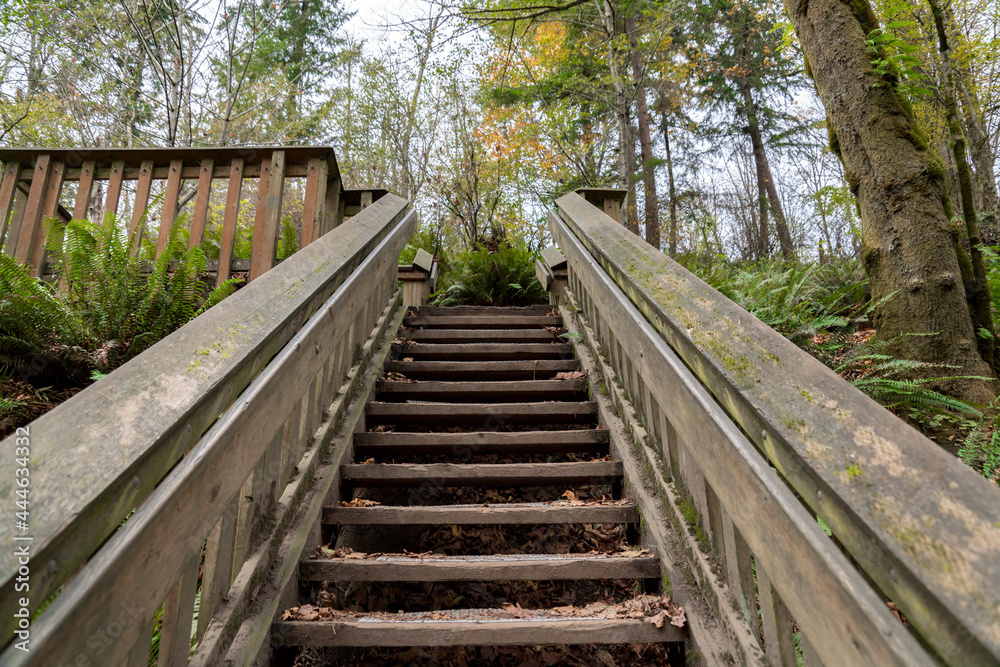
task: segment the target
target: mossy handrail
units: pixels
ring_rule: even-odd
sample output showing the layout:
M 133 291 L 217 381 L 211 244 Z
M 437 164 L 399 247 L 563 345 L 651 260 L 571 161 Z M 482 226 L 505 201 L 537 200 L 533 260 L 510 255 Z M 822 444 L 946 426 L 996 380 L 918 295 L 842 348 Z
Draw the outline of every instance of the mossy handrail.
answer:
M 387 193 L 342 225 L 30 425 L 30 518 L 31 595 L 14 591 L 19 562 L 10 548 L 0 558 L 3 663 L 78 664 L 81 655 L 93 664 L 146 664 L 153 617 L 164 603 L 160 653 L 187 651 L 197 582 L 203 587 L 197 637 L 202 638 L 221 594 L 234 587 L 254 543 L 270 528 L 265 517 L 294 478 L 327 409 L 375 324 L 400 304 L 396 282 L 397 256 L 416 228 L 416 217 L 404 199 Z M 15 634 L 20 597 L 29 597 L 32 613 L 65 586 L 61 593 L 31 624 L 31 653 L 21 653 L 10 643 Z M 0 461 L 0 496 L 14 503 L 15 461 L 11 455 Z M 0 537 L 9 545 L 20 534 L 10 521 L 0 527 Z M 14 452 L 15 435 L 3 441 L 4 451 Z M 94 638 L 109 636 L 108 623 L 115 623 L 114 641 Z M 204 547 L 204 573 L 198 577 Z
M 938 660 L 954 665 L 997 664 L 1000 651 L 1000 490 L 915 430 L 893 416 L 818 361 L 620 225 L 576 193 L 557 199 L 558 214 L 549 213 L 550 230 L 569 261 L 569 288 L 653 435 L 676 484 L 691 495 L 731 590 L 752 611 L 763 567 L 771 586 L 758 595 L 765 615 L 787 606 L 809 645 L 826 665 L 879 656 L 882 664 L 908 664 Z M 884 600 L 892 601 L 907 619 L 909 630 L 893 618 Z M 816 515 L 831 529 L 836 542 L 819 531 Z M 626 325 L 628 308 L 642 320 L 630 329 Z M 756 614 L 746 615 L 760 638 Z M 757 568 L 757 581 L 750 573 L 751 556 Z M 727 470 L 719 461 L 739 466 Z M 764 526 L 767 518 L 782 522 Z

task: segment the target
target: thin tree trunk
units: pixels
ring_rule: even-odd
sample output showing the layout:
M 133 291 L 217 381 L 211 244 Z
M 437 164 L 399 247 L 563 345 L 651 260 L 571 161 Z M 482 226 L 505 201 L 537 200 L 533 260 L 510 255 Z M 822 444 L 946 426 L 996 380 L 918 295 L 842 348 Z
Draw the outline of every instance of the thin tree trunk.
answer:
M 881 340 L 894 340 L 894 352 L 911 359 L 949 364 L 959 368 L 935 371 L 941 375 L 993 376 L 993 370 L 979 354 L 974 323 L 963 288 L 962 265 L 970 266 L 950 217 L 941 165 L 930 149 L 915 119 L 889 81 L 875 72 L 866 39 L 880 25 L 867 0 L 856 0 L 850 4 L 837 0 L 784 0 L 786 11 L 793 23 L 820 96 L 826 107 L 837 150 L 845 166 L 846 178 L 856 196 L 862 216 L 862 257 L 870 279 L 873 300 L 878 304 L 873 318 Z M 997 396 L 992 381 L 950 380 L 936 383 L 938 390 L 986 406 Z M 906 336 L 912 332 L 937 335 Z
M 646 88 L 642 85 L 643 77 L 642 65 L 638 50 L 635 21 L 631 17 L 626 24 L 626 30 L 629 38 L 631 66 L 635 89 L 638 127 L 642 161 L 642 170 L 644 189 L 645 236 L 648 243 L 660 251 L 660 228 L 658 212 L 658 199 L 653 158 L 649 115 L 646 97 Z
M 670 143 L 669 132 L 666 113 L 662 115 L 662 127 L 666 157 L 666 162 L 668 177 L 670 221 L 669 236 L 669 254 L 674 257 L 677 253 L 678 239 L 677 210 L 677 201 Z
M 955 159 L 964 220 L 969 242 L 974 281 L 969 294 L 970 307 L 973 320 L 977 328 L 977 342 L 981 357 L 994 368 L 994 341 L 995 333 L 992 321 L 991 298 L 986 276 L 985 262 L 980 248 L 981 242 L 975 205 L 971 170 L 967 158 L 967 146 L 959 116 L 951 62 L 951 54 L 943 14 L 936 0 L 928 0 L 934 17 L 942 63 L 943 93 L 951 146 Z
M 629 100 L 624 84 L 624 65 L 617 47 L 618 27 L 615 13 L 610 0 L 598 1 L 598 7 L 609 42 L 608 49 L 608 62 L 615 99 L 615 107 L 619 130 L 618 177 L 618 186 L 627 189 L 628 193 L 623 214 L 623 222 L 626 228 L 639 235 L 636 197 L 634 187 L 634 141 L 632 137 L 629 115 Z
M 762 192 L 761 196 L 768 205 L 773 216 L 782 255 L 785 260 L 795 260 L 794 248 L 780 201 L 776 189 L 759 126 L 759 120 L 757 116 L 756 107 L 748 81 L 740 76 L 737 80 L 744 100 L 744 110 L 747 116 L 749 134 L 751 139 L 758 178 Z M 762 225 L 766 219 L 762 216 Z

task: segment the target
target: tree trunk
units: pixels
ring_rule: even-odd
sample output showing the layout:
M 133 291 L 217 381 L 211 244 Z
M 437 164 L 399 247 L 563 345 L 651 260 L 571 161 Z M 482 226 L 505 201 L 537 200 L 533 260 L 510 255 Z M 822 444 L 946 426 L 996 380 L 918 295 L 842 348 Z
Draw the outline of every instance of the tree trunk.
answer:
M 670 221 L 669 236 L 669 254 L 674 257 L 677 253 L 678 237 L 677 214 L 677 202 L 669 136 L 669 132 L 666 113 L 664 113 L 662 119 L 662 127 L 666 157 L 666 162 L 668 177 Z
M 979 351 L 984 361 L 994 368 L 994 341 L 995 333 L 992 321 L 992 309 L 984 259 L 980 248 L 981 242 L 975 205 L 971 170 L 967 158 L 967 146 L 958 111 L 951 60 L 951 55 L 943 14 L 936 0 L 928 0 L 933 14 L 939 42 L 939 49 L 942 61 L 943 94 L 951 146 L 955 159 L 964 220 L 969 243 L 974 282 L 968 296 L 973 320 L 977 330 L 977 340 Z
M 980 235 L 986 245 L 994 245 L 1000 242 L 1000 232 L 997 228 L 997 214 L 998 196 L 994 166 L 996 158 L 988 133 L 984 125 L 984 120 L 977 110 L 979 105 L 961 79 L 957 77 L 956 84 L 961 93 L 962 107 L 965 112 L 965 123 L 969 139 L 971 156 L 975 170 L 975 182 L 977 193 L 977 208 L 981 218 Z
M 624 68 L 618 48 L 617 41 L 619 33 L 615 12 L 609 0 L 604 0 L 599 6 L 604 29 L 609 39 L 608 50 L 608 62 L 615 99 L 615 107 L 619 130 L 618 179 L 619 187 L 627 189 L 628 194 L 623 212 L 623 223 L 629 231 L 639 235 L 636 197 L 634 187 L 634 141 L 632 137 L 629 110 L 630 105 L 627 92 L 624 85 Z
M 793 245 L 781 204 L 775 187 L 760 129 L 755 104 L 749 84 L 745 78 L 739 76 L 737 80 L 744 100 L 744 110 L 747 116 L 749 134 L 751 139 L 759 184 L 761 192 L 762 205 L 768 205 L 773 216 L 783 258 L 787 260 L 795 260 L 795 254 Z M 761 219 L 763 225 L 767 223 L 762 211 Z
M 820 95 L 829 115 L 835 146 L 845 165 L 846 177 L 857 198 L 862 216 L 863 260 L 870 279 L 873 300 L 879 303 L 873 318 L 882 340 L 894 340 L 895 353 L 909 358 L 953 365 L 958 369 L 940 369 L 939 375 L 993 376 L 993 370 L 978 353 L 974 323 L 965 297 L 962 263 L 968 268 L 970 263 L 961 246 L 957 227 L 951 224 L 941 163 L 931 152 L 908 107 L 887 80 L 876 74 L 866 43 L 867 36 L 880 26 L 867 0 L 845 3 L 840 0 L 784 0 Z M 941 391 L 984 405 L 996 397 L 992 381 L 954 380 L 938 383 Z M 932 336 L 906 336 L 911 333 L 937 334 Z
M 648 243 L 660 251 L 660 227 L 658 213 L 658 203 L 650 128 L 650 122 L 645 89 L 642 83 L 643 79 L 642 63 L 639 57 L 635 23 L 634 19 L 630 18 L 625 25 L 629 38 L 631 66 L 635 89 L 638 127 L 642 161 L 642 170 L 644 189 L 645 236 Z

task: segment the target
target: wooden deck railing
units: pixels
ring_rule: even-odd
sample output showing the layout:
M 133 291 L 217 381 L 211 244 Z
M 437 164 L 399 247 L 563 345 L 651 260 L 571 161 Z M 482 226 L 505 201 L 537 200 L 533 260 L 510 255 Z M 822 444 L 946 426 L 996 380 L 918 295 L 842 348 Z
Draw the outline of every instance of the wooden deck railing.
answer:
M 141 235 L 151 230 L 142 229 L 143 217 L 156 199 L 150 219 L 158 217 L 155 253 L 162 254 L 180 212 L 190 207 L 189 247 L 201 245 L 208 222 L 214 181 L 224 180 L 224 189 L 215 192 L 221 206 L 219 258 L 209 263 L 218 284 L 229 278 L 231 270 L 247 270 L 251 281 L 274 266 L 287 179 L 305 179 L 298 244 L 304 248 L 386 193 L 383 189 L 344 190 L 332 147 L 215 147 L 170 149 L 0 149 L 0 159 L 4 164 L 0 188 L 0 240 L 6 253 L 30 265 L 35 276 L 46 274 L 46 218 L 101 219 L 106 214 L 129 210 L 128 232 L 138 245 Z M 234 260 L 233 250 L 246 181 L 254 181 L 253 239 L 250 259 Z M 124 188 L 127 182 L 135 182 L 134 190 Z
M 217 665 L 234 646 L 259 647 L 266 639 L 272 616 L 251 608 L 277 555 L 302 547 L 326 496 L 314 487 L 331 438 L 357 386 L 358 370 L 380 332 L 393 333 L 402 316 L 401 292 L 397 287 L 397 257 L 415 229 L 416 218 L 403 199 L 386 193 L 352 218 L 92 386 L 32 423 L 21 446 L 30 447 L 30 529 L 18 531 L 11 520 L 0 525 L 0 539 L 8 546 L 0 557 L 0 635 L 6 648 L 0 659 L 4 664 L 69 665 L 146 665 L 159 609 L 159 664 L 186 664 L 193 639 L 198 643 L 191 664 Z M 15 489 L 14 435 L 1 443 L 7 455 L 0 462 L 0 495 L 14 507 Z M 19 609 L 34 611 L 58 594 L 30 625 L 30 654 L 16 649 Z M 29 545 L 30 592 L 16 592 L 14 584 L 21 565 L 10 545 Z M 248 618 L 261 621 L 263 635 L 246 636 Z M 192 638 L 196 596 L 199 602 Z M 266 602 L 279 605 L 278 594 Z
M 799 657 L 808 665 L 997 665 L 1000 658 L 1000 490 L 931 441 L 897 419 L 816 360 L 624 228 L 578 194 L 568 194 L 557 201 L 558 213 L 549 213 L 550 230 L 568 262 L 568 295 L 587 331 L 592 332 L 594 353 L 604 358 L 646 427 L 634 443 L 679 491 L 693 501 L 711 553 L 732 596 L 771 665 L 795 665 Z M 904 614 L 907 624 L 899 622 L 888 605 L 890 601 Z M 817 515 L 834 534 L 829 538 L 817 523 Z M 797 650 L 793 629 L 801 633 Z

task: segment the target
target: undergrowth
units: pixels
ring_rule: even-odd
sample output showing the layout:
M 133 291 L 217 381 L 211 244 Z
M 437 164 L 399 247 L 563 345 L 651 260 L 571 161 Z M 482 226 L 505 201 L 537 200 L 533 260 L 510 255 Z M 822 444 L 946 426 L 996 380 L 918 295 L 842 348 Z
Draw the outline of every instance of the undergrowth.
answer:
M 934 390 L 935 382 L 973 378 L 959 374 L 956 368 L 893 356 L 891 350 L 894 340 L 880 340 L 872 328 L 870 316 L 877 304 L 870 302 L 867 279 L 860 261 L 848 259 L 805 265 L 774 261 L 734 265 L 728 262 L 689 256 L 681 262 L 702 279 L 831 368 L 863 392 L 928 435 L 957 452 L 961 459 L 987 477 L 1000 482 L 1000 436 L 993 427 L 999 405 L 974 406 Z M 989 264 L 989 282 L 995 304 L 1000 303 L 1000 255 L 993 249 L 983 248 Z
M 546 302 L 547 296 L 535 275 L 534 265 L 536 254 L 521 245 L 500 244 L 494 248 L 483 247 L 454 255 L 447 269 L 442 275 L 440 289 L 433 298 L 433 304 L 444 306 L 464 305 L 521 306 Z
M 36 418 L 29 405 L 45 398 L 46 392 L 62 393 L 84 387 L 120 366 L 233 292 L 238 281 L 232 280 L 210 290 L 199 279 L 207 264 L 201 248 L 188 248 L 179 223 L 173 227 L 165 251 L 151 263 L 142 259 L 149 249 L 140 250 L 126 232 L 126 223 L 109 214 L 101 224 L 78 219 L 65 223 L 51 219 L 47 245 L 57 282 L 51 284 L 31 276 L 28 268 L 5 254 L 0 254 L 0 382 L 6 395 L 0 405 L 0 428 L 16 428 L 19 414 Z

